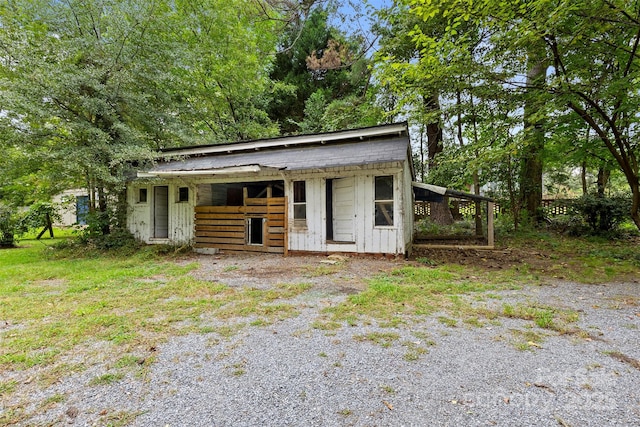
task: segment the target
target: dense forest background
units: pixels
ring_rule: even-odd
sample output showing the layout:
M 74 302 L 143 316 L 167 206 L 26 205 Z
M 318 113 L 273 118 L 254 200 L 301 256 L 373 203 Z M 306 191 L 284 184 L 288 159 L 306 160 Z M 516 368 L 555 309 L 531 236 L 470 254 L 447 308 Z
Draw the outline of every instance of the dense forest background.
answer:
M 85 1 L 5 0 L 0 6 L 0 215 L 9 218 L 19 207 L 39 205 L 66 188 L 86 188 L 91 196 L 91 209 L 101 220 L 99 231 L 106 234 L 123 225 L 122 190 L 132 167 L 152 161 L 157 150 L 177 146 L 218 143 L 302 133 L 315 133 L 407 120 L 412 133 L 417 180 L 496 197 L 514 224 L 543 222 L 542 196 L 576 198 L 605 210 L 621 209 L 640 229 L 639 147 L 638 143 L 640 71 L 640 2 L 617 0 L 515 0 L 510 2 L 459 0 L 340 1 L 288 0 L 103 0 Z

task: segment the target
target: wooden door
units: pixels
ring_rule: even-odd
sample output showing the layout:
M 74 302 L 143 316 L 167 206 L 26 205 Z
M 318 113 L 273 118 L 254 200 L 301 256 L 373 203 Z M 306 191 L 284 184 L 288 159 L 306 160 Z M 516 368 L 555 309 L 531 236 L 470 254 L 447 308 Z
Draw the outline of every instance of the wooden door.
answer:
M 355 183 L 355 178 L 351 177 L 349 178 L 333 179 L 332 182 L 333 187 L 332 194 L 333 240 L 343 242 L 354 242 L 355 216 L 355 193 L 354 189 Z
M 153 238 L 168 238 L 168 186 L 155 186 L 154 189 L 153 216 L 153 223 L 154 229 Z

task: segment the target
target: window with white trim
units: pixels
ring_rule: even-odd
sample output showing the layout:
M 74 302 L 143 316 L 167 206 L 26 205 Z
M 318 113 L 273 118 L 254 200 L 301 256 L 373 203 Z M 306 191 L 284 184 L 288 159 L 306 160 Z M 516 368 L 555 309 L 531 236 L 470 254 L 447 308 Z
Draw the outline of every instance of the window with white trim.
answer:
M 394 226 L 394 221 L 393 213 L 394 211 L 394 183 L 393 176 L 377 176 L 375 179 L 375 215 L 375 226 Z
M 296 225 L 306 225 L 306 181 L 293 181 L 293 215 L 294 221 Z

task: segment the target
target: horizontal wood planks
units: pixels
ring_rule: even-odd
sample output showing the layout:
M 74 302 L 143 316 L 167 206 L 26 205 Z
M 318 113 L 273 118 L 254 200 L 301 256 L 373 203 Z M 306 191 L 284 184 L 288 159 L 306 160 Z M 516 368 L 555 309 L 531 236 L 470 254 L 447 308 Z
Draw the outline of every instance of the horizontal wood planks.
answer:
M 287 202 L 285 196 L 275 198 L 245 198 L 245 206 L 201 206 L 195 207 L 195 247 L 206 248 L 215 248 L 232 251 L 264 252 L 275 253 L 284 253 L 286 246 L 286 206 Z M 249 218 L 263 218 L 265 222 L 264 228 L 263 245 L 247 244 L 247 224 Z

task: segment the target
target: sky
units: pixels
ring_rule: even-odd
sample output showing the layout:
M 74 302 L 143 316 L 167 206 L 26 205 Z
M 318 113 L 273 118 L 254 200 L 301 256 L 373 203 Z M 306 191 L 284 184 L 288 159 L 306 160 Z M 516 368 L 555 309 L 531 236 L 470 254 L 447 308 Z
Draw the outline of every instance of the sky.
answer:
M 374 36 L 371 32 L 370 28 L 372 23 L 375 18 L 375 12 L 383 8 L 391 6 L 393 0 L 367 0 L 363 1 L 353 0 L 338 0 L 341 5 L 338 10 L 338 16 L 333 19 L 332 24 L 342 29 L 348 34 L 362 34 L 369 43 L 374 44 L 367 55 L 371 55 L 377 46 L 375 43 Z

